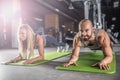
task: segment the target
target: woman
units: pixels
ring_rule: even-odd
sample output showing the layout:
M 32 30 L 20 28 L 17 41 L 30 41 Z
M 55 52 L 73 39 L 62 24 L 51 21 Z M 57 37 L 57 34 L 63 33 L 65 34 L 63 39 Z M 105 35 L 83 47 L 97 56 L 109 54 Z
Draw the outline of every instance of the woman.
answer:
M 21 25 L 18 31 L 18 35 L 17 33 L 18 37 L 18 44 L 19 52 L 20 52 L 19 56 L 14 59 L 11 60 L 5 63 L 6 64 L 13 63 L 19 61 L 23 59 L 25 59 L 27 60 L 23 63 L 26 64 L 30 64 L 35 62 L 40 61 L 44 59 L 44 47 L 43 40 L 42 36 L 35 34 L 32 29 L 28 24 L 24 24 L 22 25 Z M 39 56 L 33 58 L 34 54 L 34 48 L 37 47 L 38 48 Z

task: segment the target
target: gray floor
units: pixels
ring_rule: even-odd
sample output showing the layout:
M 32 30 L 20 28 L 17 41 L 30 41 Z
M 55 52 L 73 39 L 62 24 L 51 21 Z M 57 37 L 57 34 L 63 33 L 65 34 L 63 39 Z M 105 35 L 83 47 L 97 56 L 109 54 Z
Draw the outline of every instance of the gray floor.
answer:
M 54 68 L 58 65 L 64 64 L 62 63 L 66 61 L 69 59 L 70 55 L 54 60 L 51 61 L 43 64 L 41 65 L 31 67 L 21 66 L 2 65 L 1 63 L 0 68 L 0 80 L 120 80 L 120 57 L 119 53 L 120 55 L 119 49 L 120 51 L 119 47 L 117 47 L 113 49 L 116 49 L 117 65 L 117 69 L 115 74 L 104 74 L 94 73 L 82 72 L 66 71 L 57 70 Z M 0 50 L 0 62 L 6 61 L 13 58 L 18 55 L 18 51 L 15 49 L 13 50 Z M 45 48 L 45 52 L 55 51 L 57 49 L 55 48 Z M 91 51 L 87 49 L 82 49 L 81 52 L 82 52 Z

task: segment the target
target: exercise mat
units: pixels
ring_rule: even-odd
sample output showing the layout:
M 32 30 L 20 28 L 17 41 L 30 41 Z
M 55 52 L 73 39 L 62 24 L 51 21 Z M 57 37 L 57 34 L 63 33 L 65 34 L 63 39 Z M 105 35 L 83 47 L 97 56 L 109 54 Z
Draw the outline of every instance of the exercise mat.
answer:
M 65 56 L 71 53 L 72 52 L 48 52 L 50 53 L 45 53 L 45 57 L 43 61 L 36 62 L 31 64 L 22 64 L 26 61 L 24 60 L 22 60 L 18 62 L 14 63 L 10 63 L 10 65 L 14 65 L 18 66 L 16 65 L 21 66 L 33 66 L 41 64 L 52 60 L 55 59 Z M 38 55 L 35 55 L 36 58 Z
M 84 72 L 94 72 L 99 73 L 112 74 L 116 72 L 116 60 L 115 53 L 113 53 L 113 60 L 109 65 L 111 69 L 109 70 L 102 70 L 97 67 L 92 67 L 91 65 L 96 63 L 100 61 L 102 58 L 103 60 L 103 56 L 102 52 L 94 52 L 92 53 L 87 53 L 81 54 L 77 62 L 77 66 L 71 65 L 69 67 L 57 66 L 56 69 L 61 70 L 75 71 Z

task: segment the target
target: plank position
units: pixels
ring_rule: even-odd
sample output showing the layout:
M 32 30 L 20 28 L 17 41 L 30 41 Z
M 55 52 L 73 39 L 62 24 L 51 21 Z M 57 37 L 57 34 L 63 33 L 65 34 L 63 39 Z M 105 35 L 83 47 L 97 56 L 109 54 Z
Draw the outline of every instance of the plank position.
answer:
M 35 62 L 44 60 L 44 50 L 43 37 L 34 33 L 31 27 L 27 24 L 23 24 L 19 27 L 17 37 L 18 35 L 18 43 L 19 55 L 13 59 L 9 61 L 4 63 L 5 64 L 14 63 L 24 59 L 27 60 L 22 64 L 30 64 Z M 39 54 L 39 56 L 38 56 L 34 58 L 33 59 L 34 53 L 34 48 L 37 47 Z
M 109 63 L 111 63 L 113 58 L 112 52 L 111 43 L 110 39 L 108 35 L 103 29 L 95 30 L 93 26 L 91 21 L 89 19 L 86 19 L 82 20 L 79 24 L 79 31 L 75 36 L 73 42 L 73 49 L 71 57 L 68 62 L 63 64 L 64 67 L 67 67 L 71 65 L 77 65 L 76 62 L 78 59 L 81 45 L 82 46 L 92 46 L 93 49 L 93 47 L 98 48 L 100 47 L 102 50 L 104 57 L 101 61 L 94 64 L 91 66 L 96 66 L 100 68 L 101 69 L 105 70 L 109 70 L 110 68 Z

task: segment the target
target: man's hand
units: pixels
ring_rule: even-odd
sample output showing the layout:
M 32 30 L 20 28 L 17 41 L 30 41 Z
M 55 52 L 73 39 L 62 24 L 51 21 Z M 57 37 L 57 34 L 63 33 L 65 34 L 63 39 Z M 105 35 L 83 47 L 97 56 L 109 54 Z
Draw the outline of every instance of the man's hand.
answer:
M 71 62 L 73 61 L 63 64 L 63 67 L 67 67 L 71 65 L 77 66 L 77 63 L 75 62 Z
M 94 67 L 99 67 L 101 69 L 106 70 L 110 70 L 110 66 L 104 62 L 99 62 L 92 65 Z
M 67 67 L 71 65 L 77 66 L 77 63 L 76 62 L 78 58 L 77 57 L 72 59 L 67 63 L 63 64 L 63 67 Z

